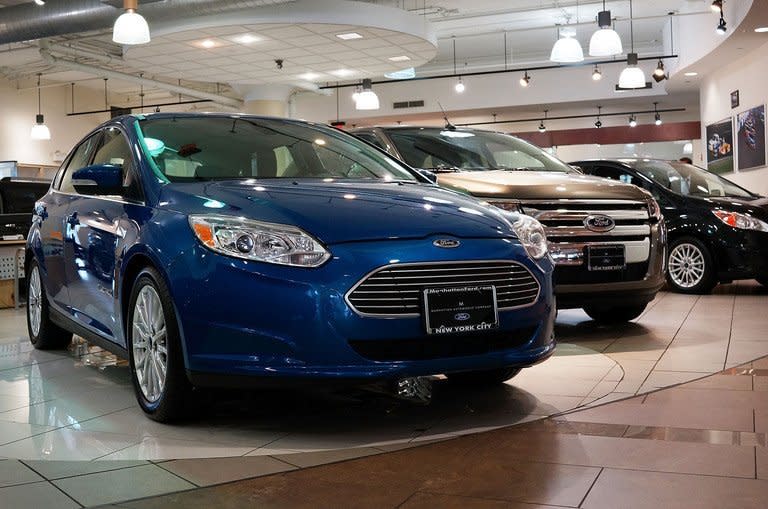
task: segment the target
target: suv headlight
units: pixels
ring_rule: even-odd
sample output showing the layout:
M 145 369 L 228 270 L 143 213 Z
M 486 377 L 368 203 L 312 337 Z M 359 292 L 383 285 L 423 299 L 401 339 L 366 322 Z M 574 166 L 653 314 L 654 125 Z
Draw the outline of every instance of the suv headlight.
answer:
M 547 240 L 543 226 L 535 219 L 529 216 L 520 215 L 516 222 L 511 225 L 521 243 L 530 257 L 537 260 L 543 258 L 548 252 Z
M 293 226 L 263 222 L 249 219 L 225 216 L 193 216 L 189 217 L 190 226 L 201 243 L 215 252 L 238 258 L 282 265 L 302 267 L 318 267 L 330 258 L 330 254 L 318 241 L 302 230 Z
M 661 220 L 662 215 L 660 207 L 655 199 L 651 198 L 648 202 L 649 211 L 649 215 L 651 219 L 653 219 L 657 221 Z
M 712 210 L 713 214 L 717 217 L 724 223 L 729 226 L 736 228 L 748 230 L 752 230 L 764 232 L 768 232 L 768 224 L 763 221 L 742 213 L 725 211 L 726 210 Z

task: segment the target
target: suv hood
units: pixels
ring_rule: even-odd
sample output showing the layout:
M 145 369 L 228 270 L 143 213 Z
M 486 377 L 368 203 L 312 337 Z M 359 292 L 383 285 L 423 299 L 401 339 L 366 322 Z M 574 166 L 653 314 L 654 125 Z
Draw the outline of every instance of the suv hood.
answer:
M 515 217 L 454 192 L 429 185 L 391 182 L 351 181 L 320 182 L 314 179 L 271 179 L 169 184 L 164 187 L 159 201 L 161 206 L 185 214 L 231 215 L 275 223 L 297 226 L 327 244 L 388 239 L 424 238 L 433 235 L 446 235 L 463 238 L 507 238 L 516 236 L 510 225 Z
M 543 172 L 529 171 L 489 170 L 438 174 L 438 184 L 474 195 L 488 199 L 498 198 L 526 200 L 570 199 L 614 199 L 647 201 L 648 197 L 646 193 L 635 186 L 612 180 L 577 174 L 542 171 Z

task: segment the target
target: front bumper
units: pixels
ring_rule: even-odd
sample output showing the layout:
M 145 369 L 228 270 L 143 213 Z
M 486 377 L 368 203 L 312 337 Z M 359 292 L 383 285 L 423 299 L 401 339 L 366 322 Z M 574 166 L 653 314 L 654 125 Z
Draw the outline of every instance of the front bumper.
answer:
M 662 221 L 651 226 L 649 252 L 648 260 L 642 263 L 630 264 L 625 272 L 588 273 L 586 267 L 577 268 L 582 272 L 581 276 L 566 275 L 573 267 L 561 266 L 556 267 L 554 276 L 558 307 L 564 309 L 588 306 L 602 306 L 611 307 L 631 305 L 641 305 L 650 302 L 665 283 L 666 235 L 666 229 Z M 598 278 L 605 278 L 601 282 Z M 567 283 L 560 282 L 567 279 Z M 584 282 L 579 281 L 580 276 Z
M 244 261 L 218 255 L 198 246 L 178 259 L 169 270 L 169 280 L 179 319 L 187 370 L 193 383 L 201 385 L 240 385 L 244 379 L 279 379 L 374 380 L 516 366 L 530 366 L 548 357 L 554 350 L 553 326 L 555 310 L 552 286 L 552 265 L 548 258 L 532 262 L 517 241 L 510 239 L 481 239 L 463 240 L 460 249 L 441 249 L 433 246 L 430 238 L 419 240 L 354 243 L 329 246 L 334 257 L 322 267 L 314 269 L 293 268 Z M 523 308 L 499 311 L 499 328 L 491 334 L 482 333 L 466 338 L 445 338 L 457 344 L 450 348 L 435 342 L 437 338 L 426 335 L 420 316 L 384 317 L 360 316 L 352 310 L 344 298 L 347 291 L 373 269 L 395 263 L 452 261 L 509 260 L 525 265 L 538 281 L 541 289 L 535 303 Z M 401 341 L 410 341 L 408 348 L 417 348 L 419 354 L 396 360 L 375 360 L 382 358 L 369 352 L 381 351 L 381 345 L 388 343 L 393 348 L 403 347 Z
M 741 279 L 749 279 L 757 277 L 768 278 L 768 233 L 748 230 L 742 230 L 729 227 L 720 227 L 712 240 L 715 250 L 715 256 L 718 266 L 718 279 L 725 282 Z

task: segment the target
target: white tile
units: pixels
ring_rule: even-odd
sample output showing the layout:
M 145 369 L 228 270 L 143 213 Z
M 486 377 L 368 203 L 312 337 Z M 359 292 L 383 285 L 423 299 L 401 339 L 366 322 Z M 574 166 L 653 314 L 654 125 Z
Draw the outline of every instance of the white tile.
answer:
M 3 507 L 12 508 L 34 508 L 57 509 L 66 509 L 79 508 L 80 506 L 66 495 L 48 482 L 40 482 L 36 483 L 0 488 L 0 503 Z
M 208 444 L 198 441 L 179 440 L 160 437 L 144 438 L 140 443 L 131 445 L 116 451 L 111 451 L 103 455 L 99 456 L 99 460 L 153 460 L 222 457 L 242 456 L 253 450 L 253 447 L 237 447 L 232 445 L 214 444 Z
M 72 430 L 62 428 L 8 444 L 0 446 L 0 456 L 24 459 L 71 460 L 89 460 L 97 458 L 127 447 L 137 442 L 133 436 Z
M 0 461 L 0 487 L 3 487 L 42 481 L 43 478 L 18 460 L 9 459 Z

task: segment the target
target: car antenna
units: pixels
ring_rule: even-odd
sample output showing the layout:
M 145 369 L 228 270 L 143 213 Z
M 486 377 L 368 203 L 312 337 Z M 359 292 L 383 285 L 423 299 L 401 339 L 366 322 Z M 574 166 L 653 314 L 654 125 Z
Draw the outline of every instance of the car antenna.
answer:
M 444 119 L 446 123 L 444 128 L 452 131 L 456 130 L 456 128 L 450 121 L 445 110 L 442 106 L 440 102 L 438 100 L 438 104 L 443 114 L 443 119 Z

